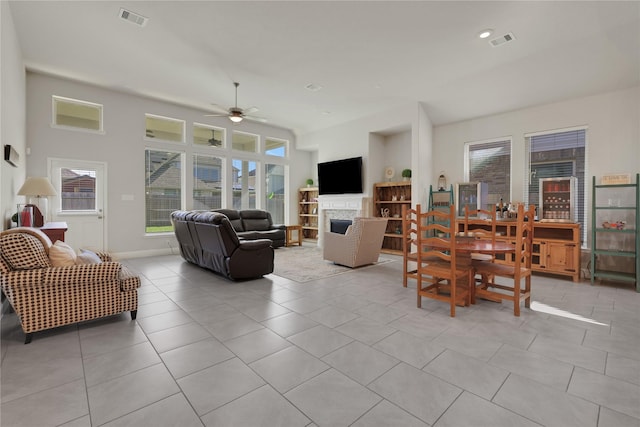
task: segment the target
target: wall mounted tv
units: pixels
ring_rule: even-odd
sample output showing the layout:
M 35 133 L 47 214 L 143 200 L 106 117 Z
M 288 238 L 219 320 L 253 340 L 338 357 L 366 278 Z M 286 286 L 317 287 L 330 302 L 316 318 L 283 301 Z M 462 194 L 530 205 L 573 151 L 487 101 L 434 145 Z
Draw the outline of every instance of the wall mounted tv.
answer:
M 352 158 L 320 163 L 317 164 L 318 173 L 319 195 L 337 194 L 352 194 L 363 193 L 362 162 L 362 157 Z

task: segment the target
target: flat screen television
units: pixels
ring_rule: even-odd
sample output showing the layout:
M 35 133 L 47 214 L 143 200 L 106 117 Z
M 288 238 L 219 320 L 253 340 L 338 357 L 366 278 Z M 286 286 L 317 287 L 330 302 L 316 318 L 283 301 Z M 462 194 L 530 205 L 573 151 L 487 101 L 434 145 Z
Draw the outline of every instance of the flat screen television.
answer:
M 363 193 L 362 162 L 362 157 L 351 158 L 328 162 L 318 163 L 317 167 L 318 171 L 318 189 L 320 195 L 337 194 L 352 194 Z

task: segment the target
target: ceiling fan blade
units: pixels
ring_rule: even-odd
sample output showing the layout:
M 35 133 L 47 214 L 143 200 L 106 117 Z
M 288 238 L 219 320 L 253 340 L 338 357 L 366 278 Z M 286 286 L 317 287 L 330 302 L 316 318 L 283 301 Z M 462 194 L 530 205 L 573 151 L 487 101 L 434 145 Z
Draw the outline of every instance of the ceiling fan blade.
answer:
M 259 111 L 259 109 L 257 107 L 253 106 L 252 107 L 248 107 L 250 108 L 243 109 L 243 113 L 246 114 L 251 114 Z
M 249 120 L 257 121 L 258 122 L 262 122 L 264 123 L 268 121 L 266 118 L 256 116 L 246 115 L 244 117 Z
M 226 117 L 230 115 L 227 113 L 220 113 L 218 114 L 206 114 L 203 116 L 208 117 Z

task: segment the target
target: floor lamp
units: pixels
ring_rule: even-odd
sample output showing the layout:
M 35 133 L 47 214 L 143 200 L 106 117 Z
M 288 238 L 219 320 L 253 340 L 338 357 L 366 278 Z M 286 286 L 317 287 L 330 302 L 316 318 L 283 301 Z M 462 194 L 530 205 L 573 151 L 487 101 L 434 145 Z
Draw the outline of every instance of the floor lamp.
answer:
M 50 221 L 48 210 L 48 196 L 55 196 L 57 193 L 47 177 L 28 177 L 25 182 L 19 190 L 17 194 L 27 196 L 29 197 L 29 203 L 33 204 L 38 207 L 42 214 L 45 222 Z

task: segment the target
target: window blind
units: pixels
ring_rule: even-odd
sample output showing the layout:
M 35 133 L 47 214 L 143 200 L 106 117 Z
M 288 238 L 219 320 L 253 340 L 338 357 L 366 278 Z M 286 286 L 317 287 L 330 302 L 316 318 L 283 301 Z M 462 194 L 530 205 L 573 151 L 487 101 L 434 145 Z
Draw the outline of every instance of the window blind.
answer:
M 488 196 L 487 205 L 495 205 L 502 198 L 505 203 L 511 201 L 510 190 L 511 162 L 511 140 L 500 140 L 489 142 L 474 142 L 466 144 L 466 158 L 467 156 L 465 179 L 469 182 L 484 182 L 488 184 Z M 484 209 L 490 206 L 483 206 Z

